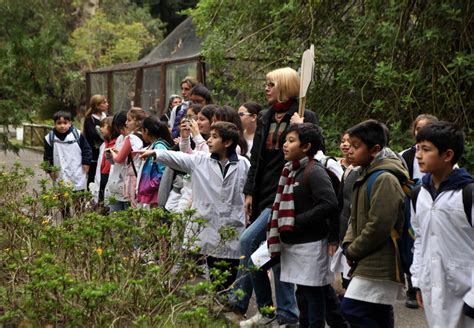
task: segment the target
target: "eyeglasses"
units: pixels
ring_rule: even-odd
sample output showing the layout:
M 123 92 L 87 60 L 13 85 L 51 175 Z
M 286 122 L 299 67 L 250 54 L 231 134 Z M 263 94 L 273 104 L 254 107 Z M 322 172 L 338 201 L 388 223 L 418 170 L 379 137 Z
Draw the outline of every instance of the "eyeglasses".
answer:
M 248 115 L 253 115 L 251 113 L 245 112 L 238 112 L 238 115 L 241 117 Z
M 264 85 L 264 87 L 273 88 L 275 87 L 275 83 L 271 82 L 265 82 Z

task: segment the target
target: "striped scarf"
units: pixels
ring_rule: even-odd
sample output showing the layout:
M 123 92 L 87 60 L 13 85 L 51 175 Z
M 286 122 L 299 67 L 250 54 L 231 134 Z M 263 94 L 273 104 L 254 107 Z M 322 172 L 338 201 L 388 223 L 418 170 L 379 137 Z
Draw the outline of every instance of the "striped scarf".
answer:
M 269 252 L 272 258 L 279 256 L 281 252 L 280 233 L 286 231 L 293 232 L 295 217 L 294 196 L 293 191 L 296 173 L 300 168 L 305 167 L 308 162 L 308 157 L 305 157 L 297 161 L 287 162 L 284 167 L 278 183 L 277 193 L 275 199 L 272 209 L 272 215 L 268 223 L 267 232 L 267 241 Z

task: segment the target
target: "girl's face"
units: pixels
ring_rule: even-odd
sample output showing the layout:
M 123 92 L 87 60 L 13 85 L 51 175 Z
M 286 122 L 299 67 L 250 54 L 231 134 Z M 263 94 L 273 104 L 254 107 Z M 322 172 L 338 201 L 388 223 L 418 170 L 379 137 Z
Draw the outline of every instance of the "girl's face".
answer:
M 249 113 L 247 109 L 243 106 L 241 106 L 238 110 L 238 114 L 241 120 L 243 129 L 249 129 L 251 126 L 256 124 L 256 115 L 254 114 Z
M 108 111 L 109 105 L 107 99 L 105 99 L 98 105 L 98 109 L 102 112 L 106 112 Z
M 182 101 L 181 98 L 176 97 L 176 98 L 173 99 L 171 104 L 171 108 L 173 108 L 178 105 L 181 104 Z
M 103 136 L 107 138 L 110 137 L 111 137 L 111 127 L 109 125 L 105 124 L 101 126 L 100 125 L 100 130 Z
M 341 151 L 345 157 L 347 157 L 350 147 L 350 139 L 348 134 L 344 134 L 341 139 L 340 146 L 339 146 Z
M 196 119 L 196 115 L 191 108 L 189 108 L 186 113 L 186 117 L 189 118 L 191 118 L 195 120 Z
M 154 142 L 154 140 L 152 140 L 152 138 L 149 133 L 148 129 L 144 128 L 142 130 L 142 136 L 145 142 L 150 144 Z
M 418 121 L 415 127 L 414 132 L 414 136 L 416 137 L 419 131 L 422 128 L 430 123 L 427 119 L 420 119 L 422 120 Z
M 138 130 L 139 126 L 138 122 L 130 115 L 128 114 L 127 116 L 126 127 L 129 133 L 135 132 Z
M 198 113 L 197 116 L 197 120 L 199 131 L 201 135 L 209 135 L 210 131 L 210 128 L 211 122 L 207 119 L 208 118 L 200 113 Z

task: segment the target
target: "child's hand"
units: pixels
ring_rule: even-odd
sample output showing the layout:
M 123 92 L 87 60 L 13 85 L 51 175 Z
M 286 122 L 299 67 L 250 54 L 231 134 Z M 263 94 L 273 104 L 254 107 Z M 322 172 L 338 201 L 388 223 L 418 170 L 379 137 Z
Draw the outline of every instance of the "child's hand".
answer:
M 304 122 L 304 116 L 303 118 L 299 116 L 299 115 L 296 111 L 290 119 L 290 124 L 300 124 Z
M 246 220 L 246 224 L 250 224 L 250 218 L 252 214 L 252 207 L 253 197 L 250 195 L 246 195 L 245 198 L 245 203 L 244 201 L 245 206 Z
M 140 153 L 140 156 L 138 156 L 142 159 L 146 159 L 151 156 L 151 157 L 155 157 L 156 155 L 155 151 L 153 150 L 138 150 L 140 151 L 135 151 L 136 153 Z
M 88 174 L 90 166 L 88 165 L 82 165 L 83 170 L 86 174 L 87 172 Z
M 424 309 L 423 298 L 422 299 L 422 294 L 420 290 L 417 290 L 416 295 L 416 299 L 418 304 L 421 309 Z
M 190 126 L 189 122 L 185 121 L 183 121 L 180 125 L 180 134 L 181 138 L 188 138 L 190 135 Z
M 333 257 L 337 250 L 338 246 L 337 244 L 328 244 L 328 253 L 330 257 Z
M 197 121 L 193 119 L 192 121 L 191 119 L 190 125 L 190 129 L 192 136 L 195 136 L 199 134 L 200 133 L 199 128 Z

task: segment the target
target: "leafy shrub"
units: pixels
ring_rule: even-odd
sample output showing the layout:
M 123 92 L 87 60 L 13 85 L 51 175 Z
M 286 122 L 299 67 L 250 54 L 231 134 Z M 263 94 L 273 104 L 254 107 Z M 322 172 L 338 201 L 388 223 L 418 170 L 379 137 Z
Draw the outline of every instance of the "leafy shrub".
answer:
M 107 215 L 98 214 L 90 204 L 90 194 L 73 192 L 68 185 L 51 186 L 46 180 L 42 181 L 39 192 L 26 193 L 32 172 L 17 165 L 10 169 L 0 168 L 0 292 L 0 323 L 17 325 L 21 322 L 39 326 L 52 325 L 63 326 L 205 326 L 212 322 L 216 325 L 213 311 L 208 310 L 213 307 L 218 283 L 196 278 L 199 273 L 197 262 L 199 249 L 193 247 L 197 233 L 202 227 L 204 220 L 194 218 L 193 210 L 183 214 L 169 213 L 159 209 L 132 209 Z M 190 223 L 197 228 L 185 239 L 181 238 Z M 225 275 L 225 270 L 214 274 Z

